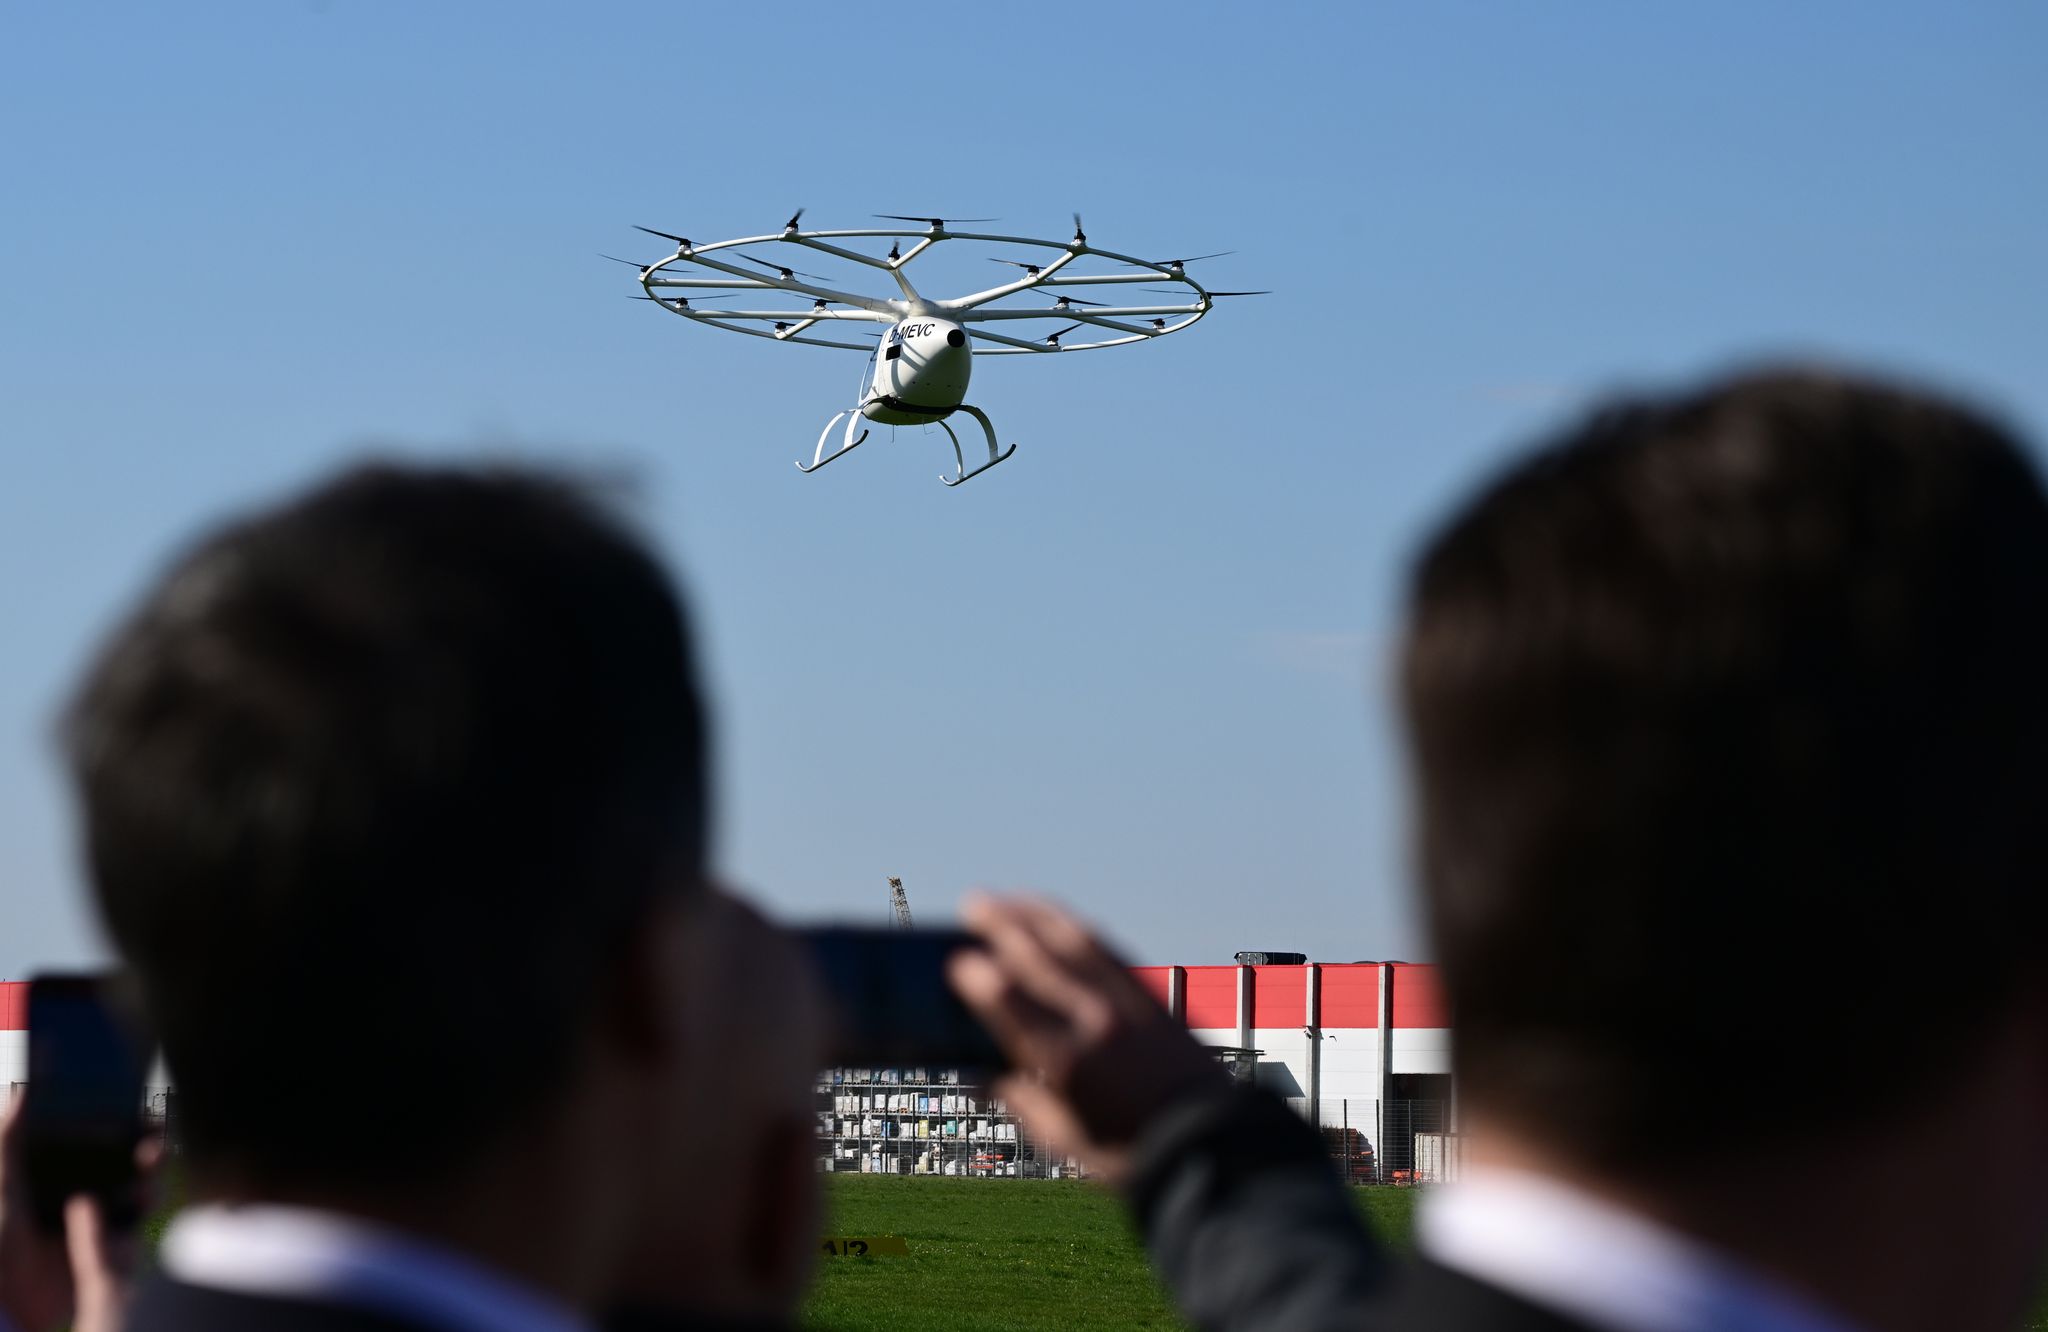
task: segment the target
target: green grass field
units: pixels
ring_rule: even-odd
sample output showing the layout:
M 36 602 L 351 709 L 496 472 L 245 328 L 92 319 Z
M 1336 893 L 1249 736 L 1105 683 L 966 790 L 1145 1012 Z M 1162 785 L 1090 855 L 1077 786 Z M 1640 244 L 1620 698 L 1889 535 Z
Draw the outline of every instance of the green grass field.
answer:
M 827 1180 L 831 1234 L 900 1234 L 910 1242 L 910 1257 L 824 1258 L 805 1326 L 837 1332 L 952 1330 L 960 1332 L 1073 1332 L 1077 1329 L 1176 1329 L 1184 1326 L 1172 1313 L 1115 1196 L 1087 1183 L 836 1175 Z M 1415 1192 L 1407 1189 L 1357 1190 L 1361 1208 L 1388 1242 L 1406 1246 Z
M 910 1241 L 910 1257 L 824 1258 L 805 1324 L 822 1332 L 939 1332 L 1017 1332 L 1179 1328 L 1115 1197 L 1086 1183 L 836 1175 L 827 1180 L 831 1234 L 898 1234 Z M 1410 1189 L 1356 1189 L 1358 1204 L 1377 1233 L 1393 1246 L 1408 1246 L 1417 1191 Z M 2023 1325 L 2025 1332 L 2048 1332 L 2048 1291 Z

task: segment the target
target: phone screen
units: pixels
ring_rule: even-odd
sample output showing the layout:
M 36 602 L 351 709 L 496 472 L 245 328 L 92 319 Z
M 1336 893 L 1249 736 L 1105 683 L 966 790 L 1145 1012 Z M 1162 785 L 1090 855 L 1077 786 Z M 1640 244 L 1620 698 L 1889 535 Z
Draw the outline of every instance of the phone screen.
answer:
M 852 1066 L 1002 1069 L 1008 1063 L 992 1038 L 955 995 L 945 978 L 945 960 L 961 949 L 982 947 L 978 939 L 963 931 L 826 926 L 801 932 L 817 962 L 832 1013 L 831 1061 Z
M 63 1203 L 71 1196 L 85 1192 L 98 1198 L 110 1225 L 132 1225 L 135 1206 L 135 1151 L 143 1133 L 142 1100 L 150 1050 L 132 1017 L 123 1012 L 105 978 L 86 976 L 40 976 L 31 981 L 28 1004 L 29 1079 L 21 1109 L 22 1167 L 33 1216 L 47 1232 L 61 1232 Z

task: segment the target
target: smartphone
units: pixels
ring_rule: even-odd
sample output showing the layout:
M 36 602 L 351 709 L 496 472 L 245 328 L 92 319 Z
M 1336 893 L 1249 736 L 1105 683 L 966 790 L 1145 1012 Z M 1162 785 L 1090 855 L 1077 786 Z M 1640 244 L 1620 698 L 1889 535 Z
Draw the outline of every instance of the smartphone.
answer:
M 97 1199 L 110 1226 L 127 1229 L 137 1220 L 136 1153 L 144 1132 L 143 1097 L 150 1052 L 132 1004 L 109 977 L 85 975 L 42 975 L 31 979 L 28 997 L 28 1084 L 20 1107 L 21 1165 L 32 1217 L 48 1233 L 61 1234 L 65 1201 L 83 1192 Z
M 799 932 L 813 954 L 824 984 L 832 1019 L 830 1058 L 835 1065 L 861 1067 L 917 1067 L 1001 1070 L 1009 1063 L 994 1040 L 954 993 L 945 977 L 946 960 L 958 951 L 983 947 L 976 937 L 963 931 L 856 927 L 822 927 Z

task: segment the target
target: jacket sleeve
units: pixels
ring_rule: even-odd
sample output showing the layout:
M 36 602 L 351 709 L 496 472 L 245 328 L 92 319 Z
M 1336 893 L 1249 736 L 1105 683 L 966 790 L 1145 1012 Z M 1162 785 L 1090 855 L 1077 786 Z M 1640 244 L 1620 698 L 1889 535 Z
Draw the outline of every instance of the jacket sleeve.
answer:
M 1184 1316 L 1208 1332 L 1314 1332 L 1363 1329 L 1390 1267 L 1325 1155 L 1316 1132 L 1268 1092 L 1235 1089 L 1177 1109 L 1149 1129 L 1138 1144 L 1129 1198 L 1149 1255 Z

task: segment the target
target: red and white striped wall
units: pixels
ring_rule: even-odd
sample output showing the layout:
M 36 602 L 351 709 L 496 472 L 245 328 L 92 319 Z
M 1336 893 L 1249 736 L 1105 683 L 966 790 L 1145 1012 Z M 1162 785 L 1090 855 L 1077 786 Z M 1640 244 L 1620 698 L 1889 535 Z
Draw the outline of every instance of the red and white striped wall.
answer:
M 1401 1074 L 1450 1074 L 1451 1036 L 1448 1011 L 1432 965 L 1395 962 L 1265 966 L 1167 966 L 1134 968 L 1141 981 L 1204 1045 L 1260 1049 L 1259 1081 L 1281 1095 L 1305 1101 L 1307 1117 L 1325 1123 L 1338 1122 L 1342 1101 L 1393 1101 L 1392 1077 Z
M 1451 1043 L 1448 1014 L 1432 965 L 1394 962 L 1272 966 L 1163 966 L 1134 968 L 1141 982 L 1205 1045 L 1260 1049 L 1259 1080 L 1278 1094 L 1303 1101 L 1308 1118 L 1337 1123 L 1342 1101 L 1393 1101 L 1392 1078 L 1400 1074 L 1449 1074 Z M 27 982 L 0 982 L 0 1092 L 27 1079 Z
M 28 1074 L 27 1037 L 27 996 L 28 986 L 26 982 L 0 982 L 0 1108 L 7 1104 L 7 1092 L 14 1084 L 26 1082 Z

